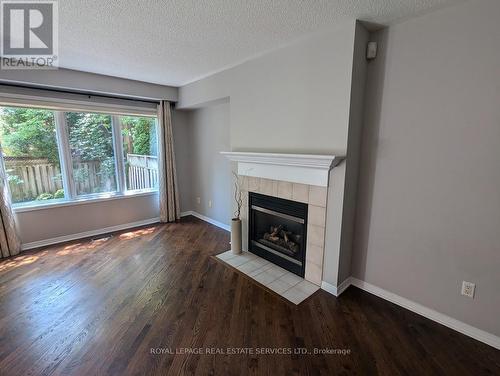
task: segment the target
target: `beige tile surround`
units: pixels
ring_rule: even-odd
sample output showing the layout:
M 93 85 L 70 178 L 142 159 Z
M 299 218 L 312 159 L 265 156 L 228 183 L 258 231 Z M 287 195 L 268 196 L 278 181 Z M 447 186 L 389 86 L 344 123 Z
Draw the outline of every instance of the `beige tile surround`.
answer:
M 280 198 L 292 200 L 308 204 L 308 218 L 306 256 L 305 279 L 319 286 L 321 285 L 322 278 L 326 220 L 327 191 L 327 187 L 308 185 L 255 177 L 244 176 L 240 175 L 241 187 L 243 195 L 242 223 L 243 225 L 243 248 L 247 251 L 248 237 L 248 192 L 254 192 Z

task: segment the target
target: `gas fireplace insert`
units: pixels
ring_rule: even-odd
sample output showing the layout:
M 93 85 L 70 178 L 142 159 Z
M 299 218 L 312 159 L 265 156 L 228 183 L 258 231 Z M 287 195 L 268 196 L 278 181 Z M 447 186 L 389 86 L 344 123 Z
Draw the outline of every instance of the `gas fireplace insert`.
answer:
M 308 204 L 250 192 L 249 197 L 249 242 L 248 247 L 249 251 L 304 278 L 305 264 L 307 221 Z

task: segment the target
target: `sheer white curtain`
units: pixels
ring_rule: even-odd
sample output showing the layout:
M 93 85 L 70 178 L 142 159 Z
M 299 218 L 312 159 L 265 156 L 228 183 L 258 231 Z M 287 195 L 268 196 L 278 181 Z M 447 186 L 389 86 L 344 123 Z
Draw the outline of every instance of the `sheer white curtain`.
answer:
M 158 111 L 159 131 L 158 141 L 159 147 L 159 188 L 160 222 L 171 222 L 180 218 L 180 213 L 179 196 L 177 182 L 173 136 L 171 113 L 170 103 L 167 101 L 162 101 L 159 105 Z
M 16 225 L 14 215 L 12 209 L 7 178 L 1 145 L 0 146 L 0 244 L 1 256 L 2 258 L 16 255 L 20 252 L 21 246 L 19 237 L 17 233 Z

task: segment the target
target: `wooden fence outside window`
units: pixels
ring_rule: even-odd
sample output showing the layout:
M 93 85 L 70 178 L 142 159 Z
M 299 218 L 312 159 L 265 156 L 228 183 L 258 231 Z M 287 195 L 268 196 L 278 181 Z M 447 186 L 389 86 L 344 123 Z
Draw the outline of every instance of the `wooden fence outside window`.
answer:
M 47 159 L 38 159 L 23 157 L 4 157 L 6 170 L 9 177 L 9 185 L 13 203 L 34 200 L 44 194 L 54 194 L 59 190 L 63 189 L 61 172 L 59 164 L 52 163 Z M 126 169 L 127 189 L 131 190 L 156 188 L 158 184 L 158 158 L 154 156 L 127 154 L 125 165 Z M 106 178 L 100 172 L 100 161 L 85 161 L 74 165 L 74 171 L 79 170 L 78 176 L 84 175 L 84 179 L 79 178 L 75 179 L 77 192 L 92 192 L 109 183 Z

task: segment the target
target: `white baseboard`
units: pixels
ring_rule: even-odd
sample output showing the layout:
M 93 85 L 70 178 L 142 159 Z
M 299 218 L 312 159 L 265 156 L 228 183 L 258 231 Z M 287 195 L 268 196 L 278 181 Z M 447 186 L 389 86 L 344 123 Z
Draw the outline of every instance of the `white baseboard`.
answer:
M 495 348 L 500 349 L 500 337 L 487 332 L 460 321 L 417 303 L 359 279 L 351 277 L 342 282 L 338 287 L 322 280 L 321 288 L 326 291 L 337 297 L 351 285 L 355 286 L 365 291 L 384 299 L 427 318 L 450 328 L 470 337 L 487 344 Z
M 230 226 L 203 215 L 194 211 L 187 211 L 181 213 L 181 217 L 191 215 L 211 224 L 212 224 L 227 231 L 230 231 Z
M 460 321 L 417 303 L 376 286 L 361 280 L 351 277 L 350 280 L 350 284 L 391 302 L 441 324 L 477 340 L 487 344 L 495 348 L 500 349 L 500 337 L 487 332 Z
M 159 218 L 152 218 L 144 220 L 113 226 L 102 228 L 99 229 L 62 236 L 22 244 L 21 250 L 27 250 L 70 241 L 85 238 L 104 234 L 119 231 L 151 224 L 159 222 Z
M 36 248 L 52 245 L 69 241 L 95 236 L 142 226 L 160 222 L 159 218 L 151 218 L 145 220 L 107 227 L 94 230 L 76 233 L 32 242 L 23 243 L 21 248 L 23 251 Z M 228 231 L 230 230 L 230 226 L 224 224 L 193 211 L 182 212 L 180 216 L 185 216 L 192 215 L 198 218 Z
M 350 277 L 345 280 L 338 286 L 336 286 L 325 281 L 322 281 L 321 286 L 322 289 L 328 292 L 337 297 L 345 291 L 351 284 L 351 277 Z

